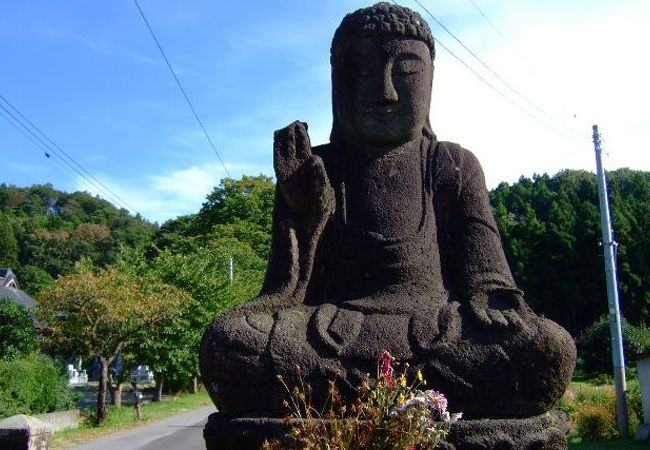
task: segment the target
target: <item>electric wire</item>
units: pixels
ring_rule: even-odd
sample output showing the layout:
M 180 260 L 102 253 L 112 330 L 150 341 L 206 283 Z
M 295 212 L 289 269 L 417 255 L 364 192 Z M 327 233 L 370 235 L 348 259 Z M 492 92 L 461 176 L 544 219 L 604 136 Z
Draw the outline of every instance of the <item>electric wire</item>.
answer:
M 73 164 L 81 171 L 83 172 L 95 182 L 103 188 L 104 195 L 109 192 L 112 201 L 123 206 L 137 214 L 137 210 L 93 175 L 82 166 L 73 158 L 52 140 L 38 127 L 28 118 L 23 114 L 10 102 L 0 93 L 0 99 L 6 103 L 13 111 L 44 139 L 57 149 L 60 152 Z M 64 159 L 59 154 L 59 158 Z
M 511 46 L 513 46 L 512 45 L 506 37 L 500 31 L 496 26 L 487 16 L 477 4 L 476 4 L 474 0 L 468 0 L 473 6 L 477 11 L 485 20 L 490 26 L 496 34 L 500 36 L 502 40 Z
M 489 18 L 483 10 L 478 5 L 474 0 L 468 0 L 476 10 L 483 18 L 490 27 L 508 46 L 517 58 L 519 64 L 526 68 L 527 71 L 539 81 L 540 79 L 537 73 L 528 65 L 524 62 L 525 58 L 519 51 L 510 41 Z M 542 108 L 541 110 L 546 116 L 565 129 L 575 134 L 579 134 L 573 129 L 567 126 L 560 121 L 546 113 Z
M 91 186 L 95 189 L 100 191 L 105 197 L 109 197 L 105 192 L 101 192 L 100 188 L 87 179 L 81 172 L 74 167 L 66 160 L 56 153 L 56 151 L 26 127 L 23 123 L 1 104 L 0 103 L 0 108 L 4 110 L 3 117 L 4 118 L 25 137 L 31 141 L 35 145 L 43 150 L 46 158 L 55 160 L 61 165 L 61 161 L 66 164 L 61 166 L 78 181 L 84 181 L 87 186 Z M 13 120 L 6 118 L 8 114 Z M 117 203 L 112 197 L 110 200 Z M 23 130 L 27 130 L 28 134 Z M 53 155 L 57 158 L 52 158 Z
M 458 56 L 438 38 L 434 37 L 435 42 L 445 50 L 462 65 L 497 94 L 520 111 L 534 120 L 558 134 L 566 138 L 570 138 L 572 137 L 554 127 L 546 122 L 543 121 L 524 108 L 518 103 L 513 100 L 491 83 L 475 70 L 471 66 Z M 392 0 L 394 4 L 399 5 L 399 4 L 396 0 Z M 429 11 L 425 9 L 425 11 Z
M 209 135 L 203 123 L 193 105 L 187 93 L 180 80 L 174 71 L 171 64 L 154 32 L 137 0 L 133 0 L 143 20 L 163 58 L 169 70 L 186 101 L 196 120 L 200 126 L 209 144 L 219 160 L 226 174 L 230 178 L 232 178 L 230 173 L 225 164 L 221 156 Z
M 139 214 L 134 208 L 118 198 L 114 197 L 110 190 L 107 191 L 87 177 L 81 170 L 85 170 L 78 163 L 68 156 L 69 159 L 77 165 L 80 169 L 71 164 L 68 160 L 62 157 L 54 146 L 50 145 L 39 136 L 0 102 L 0 107 L 4 112 L 3 117 L 33 143 L 44 150 L 45 155 L 49 160 L 53 155 L 66 165 L 68 169 L 74 172 L 76 177 L 79 177 L 101 194 L 115 204 L 131 210 L 135 213 Z M 1 94 L 0 98 L 5 102 L 22 117 L 25 117 L 17 111 Z M 25 130 L 30 136 L 24 134 Z M 7 118 L 7 114 L 13 121 Z M 19 126 L 23 129 L 22 131 Z
M 520 98 L 542 114 L 557 123 L 557 120 L 552 117 L 541 108 L 531 101 L 517 90 L 484 62 L 483 60 L 470 49 L 434 15 L 431 12 L 420 0 L 414 0 L 437 24 L 455 40 L 476 60 L 499 81 L 511 91 Z M 576 136 L 571 136 L 526 110 L 520 105 L 512 100 L 499 90 L 465 62 L 440 41 L 438 37 L 433 39 L 441 46 L 482 81 L 498 94 L 534 120 L 558 134 L 566 138 L 573 138 Z M 577 136 L 579 133 L 562 125 L 562 128 L 566 129 Z M 392 1 L 397 4 L 395 0 Z
M 77 180 L 78 183 L 83 184 L 88 188 L 89 184 L 78 175 L 73 172 L 59 160 L 60 156 L 53 153 L 50 153 L 50 149 L 46 147 L 28 134 L 13 121 L 12 121 L 4 111 L 0 111 L 0 115 L 22 135 L 27 139 L 31 141 L 36 147 L 42 147 L 45 157 L 53 160 L 73 178 Z

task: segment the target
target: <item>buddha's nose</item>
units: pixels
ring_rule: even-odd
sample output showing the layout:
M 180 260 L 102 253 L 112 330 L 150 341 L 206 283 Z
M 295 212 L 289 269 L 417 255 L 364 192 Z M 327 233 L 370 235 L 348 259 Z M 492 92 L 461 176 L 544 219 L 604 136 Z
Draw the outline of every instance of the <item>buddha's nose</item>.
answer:
M 389 103 L 393 103 L 398 101 L 398 95 L 393 83 L 392 72 L 391 67 L 386 67 L 383 72 L 380 82 L 380 98 L 381 102 Z

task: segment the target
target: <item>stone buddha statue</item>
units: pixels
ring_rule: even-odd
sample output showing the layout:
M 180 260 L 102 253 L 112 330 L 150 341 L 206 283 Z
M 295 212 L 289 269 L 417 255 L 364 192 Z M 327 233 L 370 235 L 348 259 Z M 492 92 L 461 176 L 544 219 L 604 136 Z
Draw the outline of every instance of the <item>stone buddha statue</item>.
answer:
M 283 417 L 285 391 L 275 378 L 279 373 L 291 381 L 296 365 L 313 387 L 315 401 L 324 400 L 328 380 L 336 379 L 351 398 L 366 373 L 375 373 L 377 355 L 385 349 L 399 360 L 422 370 L 430 385 L 445 393 L 453 411 L 463 411 L 465 419 L 517 419 L 534 417 L 549 411 L 564 391 L 572 375 L 576 356 L 573 340 L 559 325 L 538 316 L 527 306 L 511 275 L 491 210 L 481 166 L 473 154 L 454 143 L 438 141 L 429 122 L 435 44 L 428 25 L 416 12 L 384 2 L 346 15 L 332 41 L 333 127 L 329 144 L 311 147 L 306 123 L 296 122 L 274 133 L 274 163 L 277 179 L 273 220 L 272 248 L 265 281 L 259 297 L 218 317 L 205 332 L 201 350 L 202 378 L 221 414 L 231 417 Z

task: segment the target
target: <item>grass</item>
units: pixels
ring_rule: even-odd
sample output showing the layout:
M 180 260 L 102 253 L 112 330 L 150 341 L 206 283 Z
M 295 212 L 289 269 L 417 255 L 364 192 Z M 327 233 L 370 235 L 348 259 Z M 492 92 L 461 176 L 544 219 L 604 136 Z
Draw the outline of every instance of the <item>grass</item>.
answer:
M 133 408 L 127 405 L 120 408 L 109 406 L 109 414 L 108 419 L 100 428 L 84 421 L 78 428 L 63 430 L 54 434 L 51 449 L 64 449 L 84 443 L 110 434 L 139 426 L 174 415 L 212 404 L 207 392 L 203 391 L 196 394 L 185 394 L 175 398 L 165 399 L 160 402 L 145 403 L 142 407 L 142 420 L 136 422 Z
M 572 429 L 569 435 L 569 450 L 607 450 L 650 449 L 650 444 L 645 442 L 637 442 L 630 438 L 626 439 L 616 438 L 609 440 L 594 440 L 584 439 L 579 435 L 577 422 L 581 413 L 585 413 L 591 405 L 609 405 L 609 407 L 597 413 L 601 419 L 598 423 L 597 429 L 602 431 L 616 429 L 615 394 L 614 386 L 604 377 L 591 378 L 584 376 L 575 376 L 559 404 L 559 409 L 565 411 L 571 420 Z M 641 411 L 638 379 L 634 373 L 628 381 L 628 410 L 631 427 L 630 431 L 633 435 L 641 420 L 642 413 Z M 594 414 L 593 408 L 590 413 Z M 608 431 L 605 435 L 609 435 Z

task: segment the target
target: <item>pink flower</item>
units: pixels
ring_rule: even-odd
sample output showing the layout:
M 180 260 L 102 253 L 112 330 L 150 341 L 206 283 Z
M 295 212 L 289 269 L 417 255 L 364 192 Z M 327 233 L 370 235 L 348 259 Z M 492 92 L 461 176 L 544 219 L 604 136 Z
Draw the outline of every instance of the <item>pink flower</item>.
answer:
M 433 410 L 438 410 L 441 414 L 446 412 L 447 406 L 447 400 L 445 396 L 441 393 L 437 391 L 432 390 L 425 391 L 426 402 L 428 407 Z
M 394 370 L 392 367 L 392 362 L 394 359 L 387 350 L 383 350 L 380 354 L 379 358 L 380 366 L 380 376 L 382 380 L 386 382 L 389 387 L 393 387 L 397 384 L 397 380 L 394 376 Z

